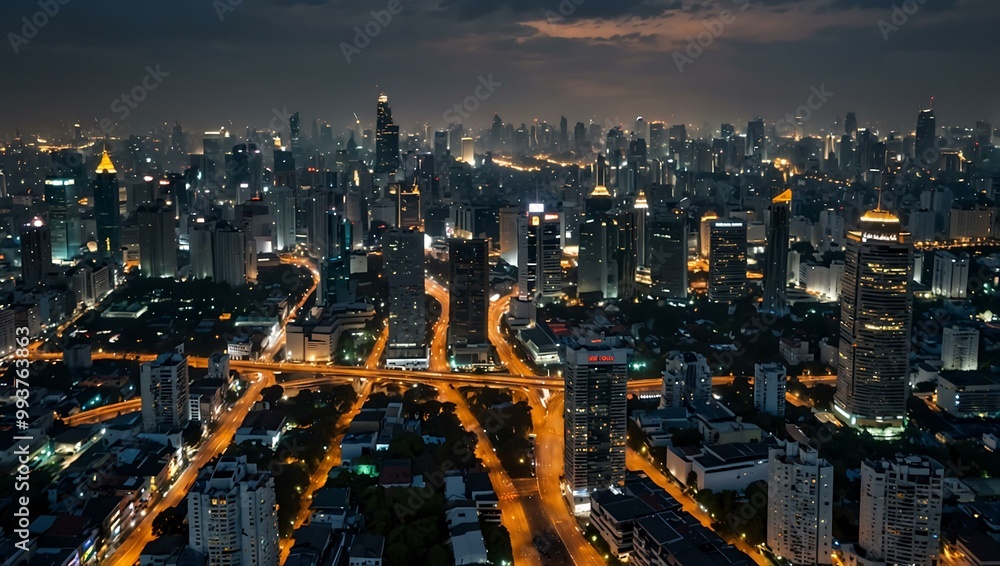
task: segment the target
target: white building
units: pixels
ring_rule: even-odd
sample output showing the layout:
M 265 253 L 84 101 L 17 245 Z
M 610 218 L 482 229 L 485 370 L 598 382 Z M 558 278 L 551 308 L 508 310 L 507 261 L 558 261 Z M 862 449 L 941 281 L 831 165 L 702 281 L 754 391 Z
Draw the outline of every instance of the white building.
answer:
M 142 406 L 143 429 L 148 432 L 157 432 L 165 430 L 184 428 L 190 420 L 188 364 L 186 356 L 175 352 L 160 354 L 155 361 L 142 364 L 140 371 L 140 390 Z
M 672 351 L 667 356 L 663 378 L 661 403 L 660 408 L 680 406 L 686 403 L 697 405 L 702 405 L 710 402 L 712 381 L 711 369 L 704 356 L 693 352 L 686 352 Z
M 762 412 L 777 416 L 783 416 L 785 411 L 785 399 L 787 371 L 783 365 L 778 363 L 769 363 L 763 364 L 757 363 L 755 367 L 754 396 L 754 403 L 756 410 Z
M 826 461 L 820 458 L 817 451 L 807 446 L 791 443 L 784 448 L 772 448 L 769 457 L 767 545 L 774 554 L 794 564 L 831 564 L 833 483 L 833 467 Z
M 963 299 L 967 297 L 970 261 L 968 254 L 955 255 L 944 251 L 935 252 L 934 267 L 932 281 L 932 293 L 937 296 L 952 299 Z
M 943 364 L 941 370 L 973 371 L 977 370 L 979 365 L 978 356 L 980 335 L 976 328 L 954 326 L 943 329 L 941 358 Z
M 473 505 L 450 508 L 446 513 L 446 522 L 451 535 L 449 541 L 453 551 L 455 566 L 489 564 L 487 556 L 484 538 L 481 530 L 477 510 Z
M 905 564 L 919 566 L 929 566 L 937 563 L 940 540 L 940 527 L 942 508 L 944 469 L 940 464 L 926 457 L 897 455 L 893 460 L 863 461 L 861 468 L 861 496 L 859 538 L 859 546 L 866 560 L 890 564 Z
M 273 476 L 266 472 L 258 472 L 256 464 L 248 463 L 245 456 L 236 458 L 224 458 L 213 467 L 208 465 L 200 471 L 198 478 L 187 497 L 190 547 L 206 556 L 211 565 L 244 565 L 275 566 L 279 564 L 279 538 Z

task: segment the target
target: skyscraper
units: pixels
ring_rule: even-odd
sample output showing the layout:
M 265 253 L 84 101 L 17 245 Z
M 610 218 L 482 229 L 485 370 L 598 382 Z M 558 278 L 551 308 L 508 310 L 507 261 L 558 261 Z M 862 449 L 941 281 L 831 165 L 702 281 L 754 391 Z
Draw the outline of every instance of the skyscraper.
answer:
M 543 304 L 561 296 L 562 272 L 561 264 L 562 250 L 561 217 L 559 213 L 546 213 L 543 204 L 530 204 L 527 215 L 520 218 L 518 227 L 519 235 L 518 267 L 519 283 L 519 295 L 523 298 L 531 298 Z
M 737 219 L 721 219 L 712 221 L 710 225 L 709 290 L 709 299 L 714 302 L 731 303 L 746 296 L 747 292 L 747 225 L 745 221 Z
M 967 371 L 974 371 L 979 369 L 979 359 L 978 355 L 980 335 L 978 330 L 974 327 L 956 326 L 950 326 L 943 330 L 941 354 L 942 370 Z
M 759 117 L 748 122 L 746 140 L 747 143 L 745 155 L 754 158 L 757 163 L 767 158 L 765 130 L 765 124 L 763 118 Z
M 424 235 L 420 230 L 395 228 L 384 234 L 384 266 L 389 289 L 388 302 L 389 337 L 386 352 L 386 367 L 426 368 L 429 362 L 426 341 L 424 250 Z
M 967 298 L 970 261 L 970 256 L 966 253 L 956 255 L 946 251 L 939 250 L 934 252 L 934 261 L 931 290 L 934 295 L 948 299 L 963 299 Z
M 386 174 L 395 175 L 399 165 L 399 126 L 393 123 L 392 111 L 385 94 L 379 96 L 378 100 L 376 126 L 376 153 L 374 170 L 376 174 Z
M 586 301 L 594 300 L 613 299 L 618 297 L 618 266 L 616 255 L 618 244 L 618 230 L 614 219 L 601 212 L 591 214 L 589 212 L 579 228 L 578 284 L 577 289 L 578 297 Z
M 21 251 L 21 263 L 22 279 L 25 287 L 32 288 L 42 284 L 52 263 L 52 248 L 51 233 L 48 226 L 37 216 L 33 221 L 22 227 L 20 231 Z
M 353 226 L 345 217 L 331 210 L 322 215 L 323 232 L 321 257 L 320 261 L 321 283 L 321 297 L 324 305 L 329 305 L 351 301 L 350 276 L 350 254 Z
M 773 448 L 769 451 L 768 484 L 767 543 L 772 553 L 793 564 L 831 564 L 832 541 L 833 479 L 834 471 L 833 466 L 819 456 L 817 451 L 806 445 L 790 442 L 783 448 Z
M 246 456 L 224 457 L 215 464 L 202 469 L 187 496 L 188 545 L 208 558 L 209 565 L 244 565 L 277 566 L 279 562 L 279 534 L 277 522 L 277 507 L 273 476 L 266 472 L 259 471 L 256 463 L 248 463 Z
M 421 193 L 418 185 L 415 184 L 408 188 L 404 188 L 402 184 L 397 184 L 394 188 L 396 199 L 397 211 L 396 226 L 403 229 L 414 228 L 420 230 L 422 227 L 421 204 Z
M 49 174 L 45 180 L 44 199 L 48 209 L 48 226 L 51 232 L 53 258 L 59 261 L 68 261 L 79 255 L 81 244 L 81 233 L 78 188 L 76 184 L 76 179 L 65 174 L 59 175 Z
M 96 170 L 96 177 L 94 181 L 94 207 L 98 253 L 103 258 L 113 259 L 117 264 L 122 262 L 120 232 L 121 228 L 119 187 L 117 173 L 106 149 Z
M 237 227 L 227 222 L 219 222 L 214 228 L 212 235 L 211 254 L 211 262 L 214 280 L 219 283 L 226 283 L 233 287 L 239 287 L 257 281 L 257 251 L 256 242 L 249 230 L 246 226 Z
M 177 239 L 175 227 L 175 217 L 172 209 L 159 205 L 147 205 L 139 208 L 137 215 L 139 227 L 139 248 L 140 268 L 143 276 L 154 278 L 173 278 L 177 271 Z
M 928 167 L 936 163 L 938 158 L 935 147 L 936 137 L 936 120 L 933 108 L 931 108 L 922 110 L 918 114 L 916 129 L 916 136 L 914 148 L 915 154 L 915 159 L 918 164 Z
M 450 318 L 448 344 L 453 345 L 475 345 L 488 343 L 488 313 L 490 298 L 489 240 L 485 239 L 464 240 L 460 239 L 449 239 L 449 254 L 450 276 L 449 282 L 450 298 Z
M 564 473 L 571 504 L 578 515 L 589 511 L 589 493 L 623 484 L 625 475 L 626 403 L 629 358 L 632 351 L 605 340 L 598 339 L 566 347 L 564 376 L 565 388 L 564 423 Z
M 646 237 L 647 246 L 646 261 L 649 275 L 648 294 L 654 298 L 665 299 L 686 299 L 688 295 L 687 263 L 688 259 L 688 228 L 687 215 L 683 210 L 672 208 L 668 211 L 655 211 L 648 225 Z
M 662 396 L 661 407 L 675 407 L 687 404 L 694 405 L 703 405 L 708 403 L 711 399 L 712 376 L 711 369 L 703 355 L 693 352 L 672 351 L 667 354 L 663 375 Z
M 785 403 L 787 372 L 786 368 L 780 363 L 755 363 L 754 368 L 754 406 L 757 411 L 780 417 L 785 414 Z
M 770 208 L 770 224 L 768 234 L 765 267 L 763 309 L 782 317 L 788 313 L 786 290 L 788 277 L 788 260 L 790 229 L 789 223 L 790 211 L 789 207 L 793 192 L 789 189 L 773 199 Z
M 160 355 L 153 361 L 142 364 L 140 370 L 140 388 L 143 424 L 143 429 L 148 432 L 162 432 L 182 429 L 188 424 L 190 412 L 189 401 L 189 385 L 188 364 L 186 356 L 175 352 L 168 352 Z
M 519 242 L 518 226 L 520 214 L 519 208 L 515 206 L 506 206 L 499 209 L 499 236 L 500 258 L 515 268 L 518 264 Z
M 909 346 L 911 330 L 913 247 L 908 233 L 902 232 L 899 218 L 886 211 L 878 209 L 862 214 L 859 230 L 847 233 L 846 263 L 841 292 L 840 341 L 838 361 L 838 376 L 834 407 L 836 414 L 848 425 L 868 429 L 875 435 L 893 435 L 902 431 L 905 415 L 909 373 Z
M 861 466 L 861 492 L 859 534 L 859 546 L 866 559 L 887 564 L 903 564 L 921 566 L 936 565 L 940 543 L 940 528 L 943 498 L 944 469 L 939 463 L 927 457 L 898 455 L 891 459 L 865 460 Z
M 267 203 L 274 222 L 275 246 L 278 251 L 291 250 L 296 245 L 296 211 L 294 190 L 290 186 L 278 185 L 271 188 L 267 194 Z

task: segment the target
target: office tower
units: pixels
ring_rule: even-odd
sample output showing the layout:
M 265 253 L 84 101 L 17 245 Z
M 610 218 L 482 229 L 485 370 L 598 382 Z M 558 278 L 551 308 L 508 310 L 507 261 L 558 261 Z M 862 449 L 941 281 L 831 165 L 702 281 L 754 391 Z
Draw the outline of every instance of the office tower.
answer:
M 859 533 L 859 544 L 866 559 L 880 563 L 928 566 L 937 563 L 940 540 L 940 527 L 942 510 L 944 469 L 937 461 L 926 457 L 897 455 L 893 458 L 874 461 L 864 460 L 861 466 L 861 491 Z
M 289 186 L 277 185 L 269 190 L 267 194 L 267 201 L 274 224 L 275 244 L 276 249 L 280 251 L 290 250 L 296 246 L 296 213 L 294 189 Z
M 331 210 L 322 215 L 323 222 L 319 228 L 323 230 L 320 264 L 321 282 L 321 291 L 318 297 L 322 299 L 324 305 L 329 305 L 350 302 L 352 295 L 350 287 L 350 254 L 353 226 L 347 219 Z M 420 254 L 422 258 L 422 243 Z
M 914 148 L 915 154 L 915 159 L 917 163 L 925 166 L 933 165 L 937 160 L 935 145 L 936 139 L 936 120 L 933 108 L 919 111 L 916 128 L 916 136 Z
M 541 304 L 552 301 L 562 295 L 562 275 L 561 260 L 562 254 L 561 215 L 556 213 L 546 213 L 543 204 L 530 204 L 528 214 L 519 218 L 519 244 L 518 259 L 519 295 L 523 298 L 530 298 Z
M 790 442 L 783 448 L 769 449 L 768 479 L 767 546 L 773 554 L 795 565 L 831 564 L 832 540 L 833 479 L 834 473 L 833 466 L 819 456 L 817 451 L 806 445 Z
M 890 436 L 901 432 L 904 425 L 909 373 L 909 346 L 911 330 L 913 247 L 908 233 L 902 232 L 899 218 L 886 211 L 878 209 L 862 214 L 859 230 L 847 233 L 846 263 L 841 292 L 840 340 L 834 412 L 850 426 L 869 429 L 872 434 Z
M 393 123 L 392 111 L 386 95 L 380 95 L 378 99 L 376 131 L 376 154 L 374 170 L 376 174 L 388 174 L 393 177 L 399 168 L 399 126 Z
M 214 280 L 219 283 L 226 283 L 233 287 L 239 287 L 257 281 L 257 247 L 255 239 L 246 226 L 237 227 L 225 221 L 216 224 L 212 234 L 211 259 Z
M 120 232 L 121 228 L 119 187 L 116 170 L 106 149 L 97 168 L 94 183 L 94 209 L 98 252 L 101 258 L 113 259 L 117 264 L 122 261 Z
M 274 149 L 274 160 L 273 183 L 275 187 L 281 186 L 293 189 L 297 189 L 296 166 L 296 162 L 292 152 Z
M 718 219 L 718 215 L 710 210 L 702 216 L 700 223 L 699 236 L 699 255 L 701 259 L 708 260 L 710 256 L 711 248 L 711 223 Z
M 254 143 L 240 144 L 233 147 L 232 152 L 226 155 L 227 188 L 234 196 L 235 204 L 239 205 L 252 198 L 261 196 L 263 192 L 263 157 L 261 152 Z
M 980 335 L 978 330 L 972 327 L 953 326 L 943 329 L 941 359 L 943 364 L 941 370 L 974 371 L 979 369 L 979 361 L 978 356 Z
M 617 226 L 613 219 L 603 213 L 589 214 L 579 227 L 579 243 L 577 296 L 584 300 L 597 300 L 618 298 L 618 265 L 617 261 L 618 233 Z
M 444 163 L 449 154 L 448 146 L 449 134 L 447 130 L 437 130 L 434 132 L 433 147 L 434 157 L 436 162 L 442 164 Z
M 501 259 L 510 265 L 516 267 L 518 264 L 518 254 L 519 250 L 518 235 L 518 225 L 520 214 L 519 208 L 515 206 L 506 206 L 499 209 L 499 239 L 500 255 Z
M 303 147 L 301 141 L 301 130 L 300 113 L 297 111 L 289 117 L 290 148 L 293 155 L 297 160 L 301 161 L 304 156 Z
M 858 125 L 856 114 L 855 112 L 848 112 L 845 119 L 845 129 L 844 134 L 854 139 L 857 135 Z
M 567 118 L 563 115 L 560 119 L 560 126 L 559 149 L 561 151 L 567 151 L 570 149 L 569 145 L 568 122 Z
M 646 231 L 646 266 L 648 274 L 648 281 L 642 281 L 648 289 L 647 294 L 655 298 L 664 299 L 686 299 L 688 294 L 687 266 L 688 256 L 688 225 L 686 213 L 682 210 L 674 208 L 665 211 L 658 208 L 653 212 Z
M 396 199 L 396 227 L 404 229 L 408 229 L 413 228 L 419 230 L 422 228 L 421 204 L 421 193 L 418 185 L 415 184 L 409 188 L 404 188 L 400 183 L 393 187 Z
M 709 403 L 711 399 L 712 376 L 711 369 L 703 355 L 692 352 L 685 352 L 673 351 L 668 353 L 663 374 L 662 396 L 661 407 L 681 406 L 685 404 L 702 405 Z
M 768 234 L 765 265 L 763 309 L 779 316 L 788 314 L 786 291 L 788 275 L 788 267 L 790 204 L 793 192 L 789 189 L 773 199 L 770 208 L 770 224 Z
M 712 221 L 710 225 L 709 290 L 709 299 L 714 302 L 730 303 L 747 296 L 747 279 L 746 275 L 747 261 L 747 225 L 745 221 L 737 219 L 721 219 Z
M 279 564 L 279 536 L 274 479 L 268 472 L 258 470 L 257 464 L 247 462 L 247 456 L 224 457 L 214 464 L 201 469 L 195 482 L 187 496 L 188 543 L 191 548 L 205 556 L 211 565 L 275 566 Z
M 21 251 L 21 263 L 22 279 L 25 287 L 33 288 L 42 284 L 52 263 L 52 245 L 50 228 L 37 216 L 32 222 L 22 227 L 20 231 Z
M 203 154 L 205 158 L 205 170 L 204 174 L 207 180 L 218 180 L 218 167 L 224 164 L 225 145 L 228 137 L 225 131 L 206 131 L 203 136 Z
M 781 363 L 756 363 L 754 367 L 754 406 L 757 411 L 780 417 L 785 414 L 785 401 L 787 374 L 786 368 Z
M 640 189 L 635 199 L 633 208 L 635 219 L 635 237 L 636 261 L 637 269 L 642 269 L 648 267 L 648 255 L 647 228 L 649 213 L 649 205 L 644 191 Z
M 386 367 L 426 368 L 428 364 L 428 354 L 426 344 L 424 249 L 424 234 L 418 230 L 397 228 L 388 231 L 384 236 L 384 265 L 388 286 L 388 310 L 389 336 L 386 356 Z
M 683 150 L 683 146 L 687 141 L 686 128 L 686 124 L 676 124 L 670 126 L 668 130 L 668 153 L 666 157 L 673 158 L 677 158 Z
M 747 142 L 745 155 L 754 158 L 758 163 L 767 158 L 765 131 L 765 124 L 763 118 L 758 117 L 754 120 L 748 122 L 747 129 L 746 142 Z
M 174 214 L 171 209 L 160 205 L 146 205 L 139 208 L 137 215 L 139 230 L 139 245 L 140 267 L 143 276 L 153 278 L 173 278 L 177 271 L 177 240 Z
M 68 261 L 79 255 L 81 244 L 80 232 L 81 234 L 78 188 L 76 184 L 76 179 L 65 174 L 59 175 L 50 174 L 46 176 L 45 182 L 44 199 L 48 209 L 48 226 L 51 231 L 53 258 L 59 261 Z
M 946 251 L 936 251 L 935 255 L 932 282 L 932 294 L 949 299 L 963 299 L 967 298 L 970 261 L 970 256 L 966 252 L 958 256 Z
M 464 240 L 460 239 L 449 239 L 449 252 L 450 276 L 449 282 L 450 300 L 450 318 L 448 340 L 449 345 L 472 345 L 488 343 L 488 312 L 490 300 L 490 291 L 489 240 L 485 239 Z
M 473 138 L 469 137 L 463 137 L 461 140 L 461 151 L 462 161 L 475 168 L 475 142 Z
M 143 428 L 146 432 L 165 432 L 183 429 L 189 423 L 189 383 L 188 364 L 186 356 L 175 352 L 168 352 L 160 355 L 153 361 L 141 364 L 140 379 Z
M 574 148 L 579 151 L 585 148 L 588 143 L 588 141 L 586 125 L 581 122 L 577 122 L 574 128 Z
M 564 417 L 564 473 L 569 495 L 573 498 L 572 504 L 576 514 L 585 514 L 589 509 L 589 497 L 592 492 L 618 486 L 623 483 L 625 474 L 626 407 L 628 364 L 632 350 L 616 347 L 608 341 L 597 340 L 566 347 L 564 372 L 565 394 Z

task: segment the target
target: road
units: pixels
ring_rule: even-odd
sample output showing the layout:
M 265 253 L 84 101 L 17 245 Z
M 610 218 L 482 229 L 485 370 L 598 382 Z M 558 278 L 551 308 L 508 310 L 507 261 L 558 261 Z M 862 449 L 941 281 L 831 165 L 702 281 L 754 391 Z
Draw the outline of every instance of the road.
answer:
M 378 369 L 379 366 L 388 341 L 389 331 L 387 324 L 381 331 L 366 360 L 364 367 L 365 369 L 372 370 Z
M 665 490 L 683 506 L 683 510 L 693 516 L 705 527 L 711 529 L 712 519 L 699 505 L 678 486 L 669 480 L 663 472 L 655 465 L 635 451 L 628 448 L 626 455 L 626 465 L 629 470 L 643 472 L 659 486 Z M 731 542 L 758 564 L 762 566 L 770 566 L 770 562 L 761 554 L 743 540 L 736 540 Z
M 59 419 L 68 426 L 77 426 L 87 424 L 95 424 L 109 420 L 123 414 L 136 412 L 141 410 L 141 398 L 136 397 L 123 402 L 107 405 L 84 411 Z
M 230 410 L 222 414 L 216 429 L 195 454 L 192 459 L 175 479 L 169 489 L 160 500 L 151 507 L 139 523 L 105 561 L 112 566 L 132 566 L 138 561 L 140 553 L 147 543 L 153 541 L 152 522 L 162 512 L 177 505 L 187 494 L 197 477 L 199 470 L 228 447 L 236 431 L 253 405 L 260 397 L 261 390 L 275 382 L 273 374 L 259 374 L 250 383 L 250 387 Z
M 425 281 L 425 292 L 441 304 L 441 313 L 432 330 L 432 340 L 429 348 L 430 358 L 430 370 L 444 373 L 451 372 L 447 357 L 447 351 L 448 329 L 450 317 L 450 296 L 448 290 L 432 279 L 428 277 Z

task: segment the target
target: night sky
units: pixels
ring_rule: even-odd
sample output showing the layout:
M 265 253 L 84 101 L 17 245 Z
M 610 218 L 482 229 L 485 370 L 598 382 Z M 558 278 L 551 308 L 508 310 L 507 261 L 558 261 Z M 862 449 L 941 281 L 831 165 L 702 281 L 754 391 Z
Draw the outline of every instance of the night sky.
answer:
M 446 110 L 473 94 L 482 76 L 500 84 L 463 123 L 474 128 L 487 125 L 495 111 L 515 125 L 536 118 L 557 124 L 561 114 L 575 121 L 623 122 L 629 130 L 636 116 L 717 128 L 722 120 L 743 126 L 758 113 L 771 122 L 806 103 L 812 86 L 834 93 L 814 113 L 806 129 L 820 132 L 849 110 L 857 111 L 861 126 L 912 131 L 918 111 L 935 95 L 938 123 L 970 125 L 979 118 L 1000 123 L 1000 43 L 996 37 L 1000 8 L 996 0 L 564 0 L 153 0 L 45 0 L 67 3 L 25 43 L 9 34 L 22 34 L 23 19 L 41 11 L 36 0 L 0 2 L 0 17 L 7 40 L 0 53 L 5 79 L 0 134 L 10 135 L 14 127 L 51 133 L 61 124 L 112 117 L 125 132 L 179 120 L 191 132 L 227 125 L 268 127 L 276 110 L 302 111 L 304 132 L 314 117 L 329 121 L 337 132 L 353 125 L 355 111 L 366 128 L 373 124 L 376 95 L 385 92 L 404 131 L 423 125 L 444 126 Z M 124 119 L 115 99 L 134 89 L 155 66 L 168 75 Z M 355 25 L 379 33 L 347 63 L 343 44 L 355 44 Z M 385 10 L 393 2 L 400 7 L 387 25 L 375 24 L 371 10 Z M 893 4 L 912 12 L 897 29 L 892 29 Z M 700 54 L 685 49 L 698 33 L 707 45 Z

